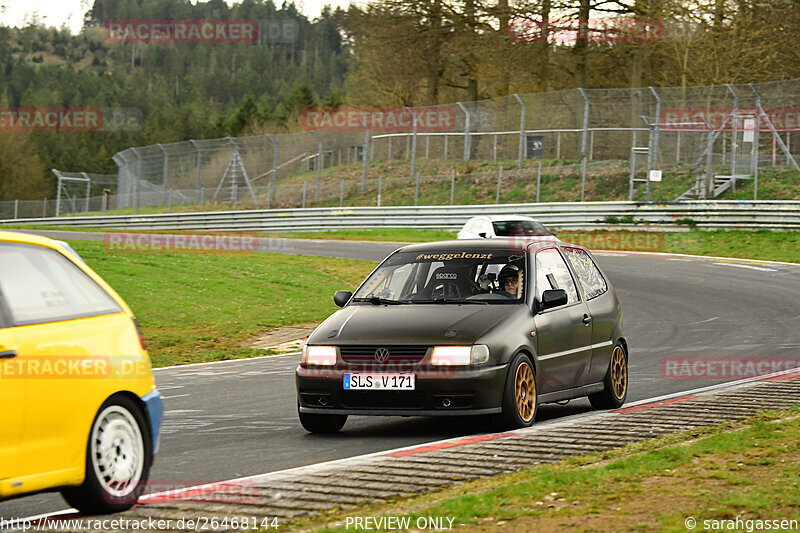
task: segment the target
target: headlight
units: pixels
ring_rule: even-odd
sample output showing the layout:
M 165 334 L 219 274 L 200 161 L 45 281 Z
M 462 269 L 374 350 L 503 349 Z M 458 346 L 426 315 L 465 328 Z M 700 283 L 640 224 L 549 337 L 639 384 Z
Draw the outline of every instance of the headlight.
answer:
M 465 365 L 483 363 L 489 360 L 489 350 L 487 345 L 474 345 L 472 346 L 438 346 L 434 348 L 431 354 L 431 365 Z
M 337 359 L 337 348 L 334 346 L 328 346 L 304 345 L 301 362 L 308 365 L 325 366 L 335 366 Z

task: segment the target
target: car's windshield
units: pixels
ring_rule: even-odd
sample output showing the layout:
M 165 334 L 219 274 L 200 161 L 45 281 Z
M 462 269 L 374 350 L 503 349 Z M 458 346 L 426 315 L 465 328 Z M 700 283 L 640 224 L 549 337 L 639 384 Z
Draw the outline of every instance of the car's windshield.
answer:
M 521 251 L 495 249 L 491 250 L 434 250 L 427 252 L 400 252 L 391 256 L 368 278 L 354 295 L 354 301 L 369 301 L 376 304 L 383 303 L 418 304 L 424 303 L 461 304 L 498 304 L 519 303 L 524 297 L 525 285 L 524 281 L 525 257 Z
M 536 235 L 541 235 L 543 236 L 552 234 L 540 223 L 532 220 L 506 220 L 504 221 L 494 221 L 492 222 L 495 233 L 498 236 Z

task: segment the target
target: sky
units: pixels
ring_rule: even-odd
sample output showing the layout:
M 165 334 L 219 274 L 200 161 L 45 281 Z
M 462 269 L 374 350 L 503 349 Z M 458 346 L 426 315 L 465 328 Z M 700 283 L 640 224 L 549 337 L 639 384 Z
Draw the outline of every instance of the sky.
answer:
M 60 27 L 65 24 L 70 28 L 73 34 L 77 34 L 81 27 L 84 13 L 91 8 L 94 0 L 0 0 L 0 24 L 7 26 L 24 26 L 37 15 L 41 22 L 48 26 Z M 307 16 L 313 19 L 319 15 L 324 5 L 330 5 L 334 7 L 345 7 L 351 3 L 349 0 L 295 0 L 295 5 Z M 280 5 L 283 0 L 275 0 L 276 5 Z M 230 0 L 226 0 L 230 4 L 234 3 Z

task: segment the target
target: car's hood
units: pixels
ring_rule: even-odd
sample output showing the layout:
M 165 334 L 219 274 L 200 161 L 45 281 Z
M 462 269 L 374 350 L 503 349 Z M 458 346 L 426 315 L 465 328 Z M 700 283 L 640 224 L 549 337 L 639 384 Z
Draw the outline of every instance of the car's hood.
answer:
M 308 344 L 430 344 L 471 344 L 487 331 L 505 318 L 520 310 L 521 305 L 489 305 L 423 304 L 401 305 L 354 305 L 350 304 L 330 317 L 318 327 L 308 340 Z

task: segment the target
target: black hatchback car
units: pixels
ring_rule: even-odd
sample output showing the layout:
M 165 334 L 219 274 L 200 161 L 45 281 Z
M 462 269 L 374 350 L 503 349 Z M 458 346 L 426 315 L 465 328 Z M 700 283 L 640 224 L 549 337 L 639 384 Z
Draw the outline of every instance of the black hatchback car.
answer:
M 403 247 L 386 258 L 354 292 L 338 291 L 333 298 L 342 309 L 327 318 L 309 337 L 296 373 L 299 418 L 306 431 L 324 434 L 340 430 L 349 415 L 439 416 L 444 415 L 499 415 L 506 427 L 524 427 L 533 424 L 539 404 L 587 396 L 596 408 L 616 408 L 626 400 L 628 347 L 623 335 L 621 305 L 610 283 L 585 248 L 557 241 L 535 242 L 512 239 L 439 241 Z

